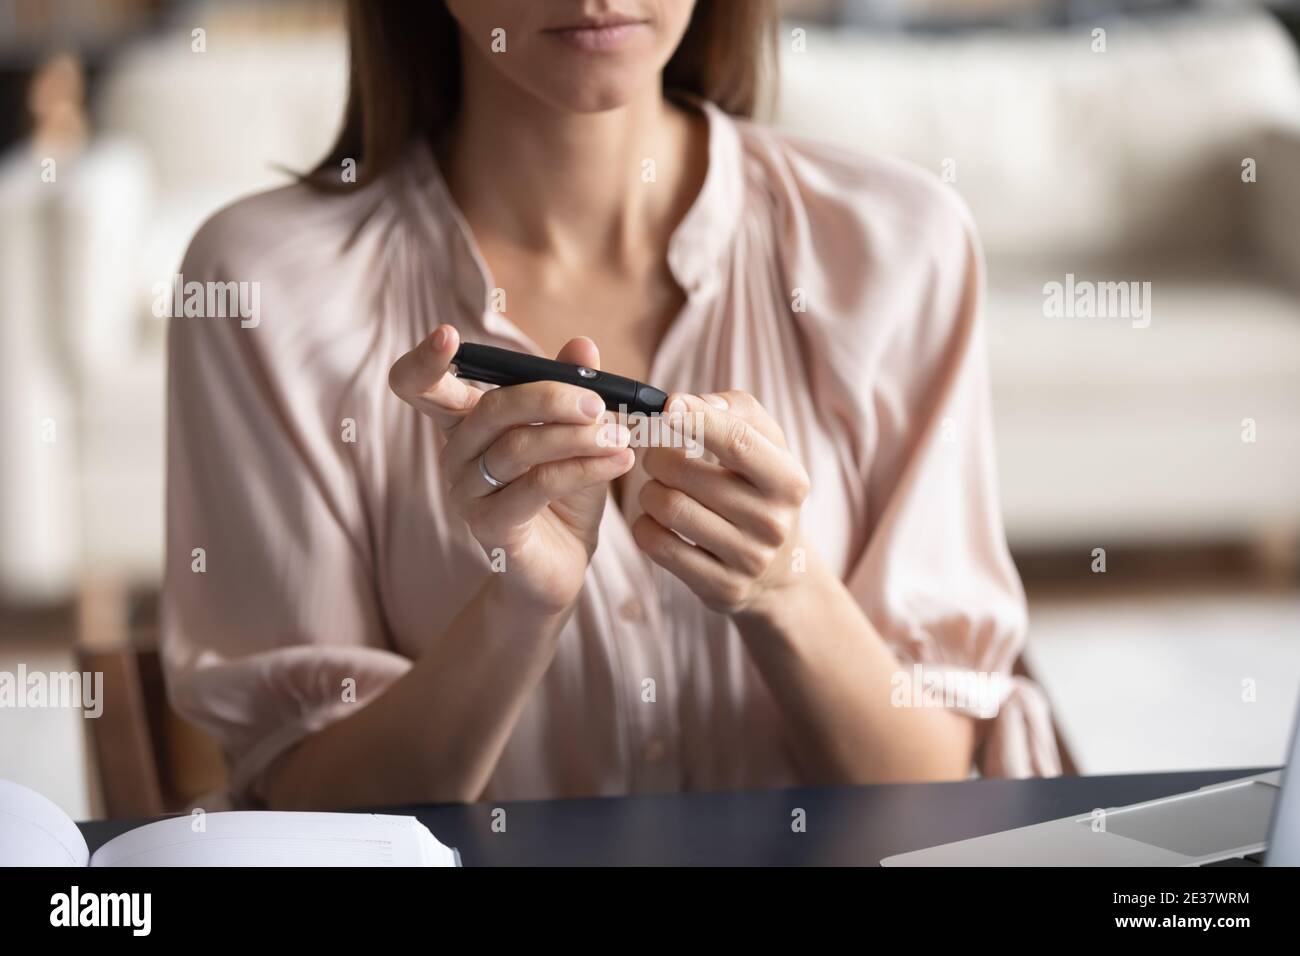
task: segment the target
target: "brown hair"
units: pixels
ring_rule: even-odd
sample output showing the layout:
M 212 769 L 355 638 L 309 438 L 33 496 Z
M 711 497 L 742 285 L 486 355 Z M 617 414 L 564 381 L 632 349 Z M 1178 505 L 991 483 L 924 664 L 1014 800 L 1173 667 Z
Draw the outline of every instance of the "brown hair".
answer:
M 413 138 L 433 143 L 455 118 L 461 99 L 460 29 L 443 2 L 400 3 L 347 0 L 350 63 L 349 91 L 342 129 L 332 149 L 307 179 L 322 188 L 338 184 L 333 174 L 347 157 L 357 161 L 360 181 L 369 181 L 390 167 Z M 708 100 L 733 115 L 750 117 L 758 107 L 765 70 L 774 53 L 776 10 L 774 0 L 698 0 L 684 37 L 663 71 L 664 91 L 688 94 Z

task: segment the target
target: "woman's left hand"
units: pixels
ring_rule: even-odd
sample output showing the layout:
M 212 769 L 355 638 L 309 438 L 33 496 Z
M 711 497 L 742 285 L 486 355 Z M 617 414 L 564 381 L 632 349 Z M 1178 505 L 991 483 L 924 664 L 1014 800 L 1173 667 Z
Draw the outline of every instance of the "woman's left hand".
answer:
M 716 464 L 676 447 L 652 447 L 644 453 L 643 464 L 651 479 L 642 488 L 639 499 L 643 512 L 632 527 L 636 543 L 651 559 L 679 578 L 712 609 L 726 614 L 761 613 L 798 579 L 802 566 L 798 559 L 800 509 L 809 491 L 808 474 L 789 452 L 781 429 L 753 396 L 736 390 L 700 397 L 683 394 L 671 396 L 664 413 L 670 428 L 698 442 L 718 459 Z

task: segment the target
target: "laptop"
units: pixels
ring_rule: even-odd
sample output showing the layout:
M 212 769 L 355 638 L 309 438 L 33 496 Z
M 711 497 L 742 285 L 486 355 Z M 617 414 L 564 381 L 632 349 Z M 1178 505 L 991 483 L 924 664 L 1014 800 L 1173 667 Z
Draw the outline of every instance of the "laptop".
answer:
M 1300 866 L 1300 712 L 1296 714 L 1285 769 L 1210 785 L 1197 790 L 1118 808 L 1106 809 L 888 857 L 880 862 L 882 866 L 1207 866 Z

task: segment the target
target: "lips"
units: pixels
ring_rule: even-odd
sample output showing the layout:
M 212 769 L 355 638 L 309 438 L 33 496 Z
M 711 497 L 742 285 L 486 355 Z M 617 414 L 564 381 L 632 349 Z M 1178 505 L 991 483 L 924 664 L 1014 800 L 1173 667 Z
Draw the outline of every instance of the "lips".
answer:
M 634 40 L 650 27 L 647 21 L 624 18 L 593 18 L 570 25 L 546 29 L 544 33 L 579 49 L 594 52 L 604 52 L 618 49 Z

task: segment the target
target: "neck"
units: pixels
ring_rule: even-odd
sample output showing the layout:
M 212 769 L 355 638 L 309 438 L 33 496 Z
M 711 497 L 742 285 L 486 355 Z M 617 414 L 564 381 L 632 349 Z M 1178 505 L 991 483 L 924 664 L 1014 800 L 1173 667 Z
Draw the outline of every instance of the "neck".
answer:
M 645 248 L 647 236 L 659 236 L 661 247 L 698 187 L 704 159 L 692 159 L 691 116 L 663 99 L 658 78 L 622 107 L 594 113 L 576 113 L 555 109 L 522 92 L 465 44 L 464 91 L 459 117 L 439 152 L 449 187 L 478 238 L 503 243 L 535 253 L 577 262 L 625 257 Z M 653 162 L 654 181 L 646 181 L 647 160 Z

